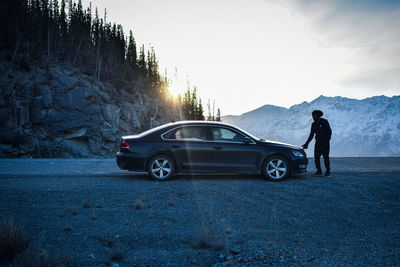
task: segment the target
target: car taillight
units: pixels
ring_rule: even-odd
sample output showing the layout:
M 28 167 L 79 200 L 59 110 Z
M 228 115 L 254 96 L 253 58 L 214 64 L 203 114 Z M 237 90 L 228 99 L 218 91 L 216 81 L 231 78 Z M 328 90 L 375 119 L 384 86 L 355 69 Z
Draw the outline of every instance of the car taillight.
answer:
M 129 143 L 126 141 L 121 141 L 120 146 L 121 149 L 129 149 L 130 147 Z

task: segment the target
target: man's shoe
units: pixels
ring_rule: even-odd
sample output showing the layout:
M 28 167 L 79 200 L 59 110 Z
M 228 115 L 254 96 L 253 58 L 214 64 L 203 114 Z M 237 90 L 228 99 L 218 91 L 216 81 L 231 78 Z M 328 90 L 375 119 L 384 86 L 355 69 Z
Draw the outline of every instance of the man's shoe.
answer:
M 311 176 L 322 176 L 322 172 L 319 170 L 318 170 Z
M 327 178 L 330 177 L 330 171 L 326 171 L 325 175 L 323 176 Z

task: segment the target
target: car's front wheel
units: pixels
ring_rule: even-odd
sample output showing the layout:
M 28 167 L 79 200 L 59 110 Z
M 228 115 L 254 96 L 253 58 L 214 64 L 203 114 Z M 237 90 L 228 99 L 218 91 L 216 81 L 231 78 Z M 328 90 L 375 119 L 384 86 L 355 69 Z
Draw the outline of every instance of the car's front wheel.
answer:
M 288 162 L 287 159 L 282 156 L 278 155 L 274 155 L 272 156 L 267 158 L 264 163 L 263 166 L 263 174 L 268 180 L 275 181 L 280 181 L 284 179 L 289 175 L 290 171 L 290 167 Z
M 173 161 L 169 156 L 163 155 L 157 155 L 150 160 L 148 167 L 148 172 L 151 178 L 157 181 L 164 181 L 168 180 L 173 176 L 175 169 L 175 165 Z

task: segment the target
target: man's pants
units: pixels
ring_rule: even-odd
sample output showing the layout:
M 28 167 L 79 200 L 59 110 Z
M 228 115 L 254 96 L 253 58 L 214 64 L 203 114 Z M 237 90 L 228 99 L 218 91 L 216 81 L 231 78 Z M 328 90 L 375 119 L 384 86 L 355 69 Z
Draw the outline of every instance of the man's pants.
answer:
M 317 170 L 321 171 L 321 167 L 320 160 L 321 155 L 323 156 L 324 160 L 325 167 L 327 171 L 330 171 L 330 160 L 329 156 L 330 146 L 329 144 L 316 144 L 314 150 L 315 165 L 317 169 Z

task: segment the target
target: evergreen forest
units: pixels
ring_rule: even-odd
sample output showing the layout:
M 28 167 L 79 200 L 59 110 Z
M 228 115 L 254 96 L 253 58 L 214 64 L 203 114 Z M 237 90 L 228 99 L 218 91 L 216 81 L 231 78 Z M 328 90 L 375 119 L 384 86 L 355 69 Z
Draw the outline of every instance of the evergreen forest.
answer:
M 99 10 L 90 6 L 84 9 L 81 1 L 65 0 L 3 0 L 0 11 L 0 56 L 2 60 L 7 60 L 28 72 L 32 65 L 48 66 L 55 65 L 67 65 L 79 68 L 86 74 L 94 76 L 98 81 L 109 82 L 118 87 L 122 81 L 132 82 L 139 80 L 145 83 L 146 93 L 153 97 L 163 101 L 169 97 L 167 71 L 160 75 L 159 64 L 155 51 L 152 47 L 146 51 L 144 45 L 138 47 L 131 29 L 127 35 L 124 31 L 122 25 L 108 21 L 106 9 L 103 17 L 99 17 Z M 177 99 L 183 118 L 193 120 L 220 120 L 220 110 L 215 116 L 215 103 L 207 102 L 208 114 L 204 117 L 204 109 L 195 87 L 191 88 L 189 86 L 183 96 Z

